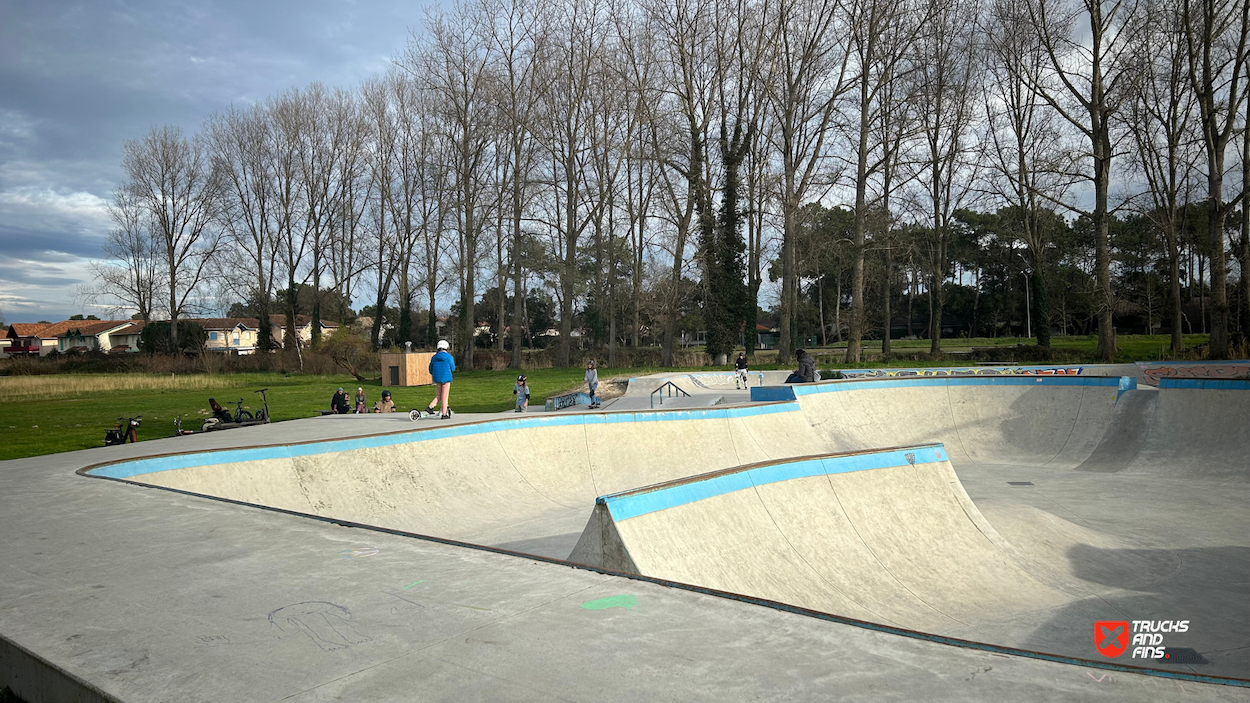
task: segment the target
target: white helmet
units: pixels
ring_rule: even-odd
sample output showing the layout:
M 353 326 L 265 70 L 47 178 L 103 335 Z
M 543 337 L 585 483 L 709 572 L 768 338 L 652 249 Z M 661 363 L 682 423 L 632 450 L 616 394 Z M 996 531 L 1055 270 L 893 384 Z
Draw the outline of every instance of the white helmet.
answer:
M 448 350 L 450 345 L 449 345 L 448 341 L 444 340 L 440 340 L 436 345 L 438 350 Z

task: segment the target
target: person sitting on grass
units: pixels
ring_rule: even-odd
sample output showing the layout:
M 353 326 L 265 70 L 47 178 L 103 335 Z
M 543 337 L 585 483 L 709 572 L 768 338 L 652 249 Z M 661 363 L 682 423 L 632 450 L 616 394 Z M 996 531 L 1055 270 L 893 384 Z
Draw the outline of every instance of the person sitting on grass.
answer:
M 331 409 L 337 414 L 348 414 L 350 410 L 349 400 L 347 395 L 343 388 L 339 387 L 337 391 L 332 398 L 331 403 Z
M 524 412 L 527 410 L 530 394 L 526 375 L 519 375 L 517 379 L 513 392 L 516 406 L 514 412 Z
M 373 411 L 375 413 L 387 413 L 394 412 L 395 407 L 390 390 L 382 390 L 381 399 L 374 404 Z

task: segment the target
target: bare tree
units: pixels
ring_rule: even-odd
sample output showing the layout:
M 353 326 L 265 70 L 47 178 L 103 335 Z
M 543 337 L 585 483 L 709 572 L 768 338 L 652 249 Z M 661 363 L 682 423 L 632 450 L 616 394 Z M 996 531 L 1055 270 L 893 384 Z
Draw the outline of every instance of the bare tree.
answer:
M 782 277 L 779 363 L 788 363 L 792 349 L 792 326 L 798 303 L 798 275 L 795 246 L 800 220 L 800 206 L 818 184 L 831 185 L 836 179 L 820 167 L 825 163 L 825 142 L 834 123 L 839 101 L 855 84 L 849 71 L 851 23 L 841 3 L 818 0 L 796 0 L 775 3 L 771 9 L 768 43 L 775 51 L 768 72 L 762 72 L 775 125 L 774 148 L 781 163 Z M 862 262 L 857 265 L 857 281 L 862 291 Z M 862 294 L 857 309 L 862 319 Z
M 848 54 L 853 60 L 854 72 L 848 81 L 854 105 L 850 109 L 856 121 L 849 126 L 854 145 L 855 226 L 853 236 L 854 255 L 851 288 L 852 304 L 848 329 L 847 362 L 861 360 L 864 328 L 865 286 L 865 255 L 871 204 L 869 191 L 873 180 L 880 175 L 887 175 L 890 182 L 882 183 L 882 194 L 888 204 L 889 193 L 899 185 L 893 181 L 893 167 L 898 165 L 898 150 L 904 141 L 898 131 L 907 101 L 895 100 L 900 83 L 907 80 L 910 69 L 906 64 L 920 31 L 928 24 L 925 10 L 936 6 L 884 0 L 855 0 L 848 4 L 850 45 Z M 883 341 L 883 351 L 889 345 Z
M 178 317 L 196 302 L 197 288 L 203 280 L 220 241 L 214 222 L 220 194 L 220 177 L 213 168 L 205 147 L 199 140 L 186 138 L 179 127 L 163 126 L 154 128 L 140 139 L 127 141 L 123 147 L 123 167 L 128 179 L 124 188 L 137 206 L 143 208 L 159 242 L 164 270 L 164 287 L 168 296 L 172 347 L 177 348 Z
M 427 20 L 428 37 L 411 39 L 400 64 L 435 96 L 441 128 L 446 136 L 455 191 L 459 261 L 461 279 L 460 312 L 464 367 L 472 369 L 477 319 L 474 311 L 480 238 L 486 222 L 486 209 L 489 205 L 493 110 L 489 95 L 493 49 L 481 36 L 481 27 L 474 19 L 468 5 L 457 5 L 449 14 L 431 14 Z
M 931 15 L 928 30 L 916 44 L 919 89 L 915 101 L 924 153 L 922 162 L 924 191 L 920 198 L 928 210 L 928 237 L 929 279 L 927 283 L 930 305 L 930 353 L 937 354 L 941 350 L 942 316 L 945 299 L 943 286 L 950 267 L 949 242 L 953 217 L 956 210 L 966 205 L 974 190 L 977 157 L 971 133 L 978 117 L 980 58 L 973 17 L 978 14 L 976 0 L 935 0 L 940 5 Z
M 1189 79 L 1189 53 L 1181 23 L 1181 6 L 1172 0 L 1163 0 L 1146 9 L 1149 13 L 1148 29 L 1143 31 L 1133 57 L 1139 67 L 1139 80 L 1135 82 L 1131 100 L 1127 103 L 1124 117 L 1135 147 L 1130 159 L 1147 184 L 1147 215 L 1163 235 L 1166 243 L 1169 274 L 1169 312 L 1171 332 L 1171 351 L 1176 352 L 1183 350 L 1181 296 L 1180 241 L 1181 206 L 1188 173 L 1194 168 L 1199 155 L 1195 133 L 1195 99 Z
M 1108 361 L 1113 360 L 1116 350 L 1113 316 L 1115 304 L 1111 273 L 1110 218 L 1110 175 L 1114 149 L 1111 126 L 1134 74 L 1132 63 L 1126 59 L 1142 26 L 1137 15 L 1138 0 L 1023 0 L 1031 24 L 1048 58 L 1048 71 L 1031 82 L 1030 88 L 1084 136 L 1089 145 L 1085 155 L 1091 161 L 1091 170 L 1086 174 L 1094 188 L 1094 208 L 1089 212 L 1096 238 L 1096 262 L 1098 331 L 1097 356 Z
M 1026 247 L 1029 257 L 1031 296 L 1038 346 L 1050 347 L 1050 313 L 1047 290 L 1048 250 L 1054 239 L 1044 222 L 1045 194 L 1052 200 L 1060 199 L 1070 184 L 1069 169 L 1056 114 L 1034 90 L 1049 62 L 1047 53 L 1030 28 L 1027 11 L 1011 0 L 991 0 L 983 27 L 986 44 L 986 77 L 984 98 L 986 118 L 988 185 L 991 193 L 1007 203 L 1018 216 L 1019 235 Z
M 219 211 L 222 223 L 233 244 L 233 256 L 251 269 L 252 275 L 242 289 L 244 299 L 254 301 L 259 321 L 256 346 L 263 351 L 273 347 L 269 318 L 275 273 L 276 243 L 274 232 L 273 132 L 267 111 L 261 105 L 244 109 L 235 107 L 208 119 L 206 131 L 216 167 L 223 178 L 222 206 Z M 235 276 L 222 276 L 232 282 Z
M 490 28 L 484 33 L 492 46 L 495 63 L 496 93 L 502 138 L 502 158 L 508 174 L 506 191 L 511 270 L 514 297 L 511 364 L 513 368 L 521 368 L 524 310 L 523 227 L 535 185 L 534 171 L 537 152 L 535 124 L 543 93 L 542 70 L 547 48 L 547 36 L 550 29 L 544 6 L 532 0 L 480 0 L 478 11 Z M 505 284 L 499 285 L 500 305 L 503 305 Z M 499 322 L 503 325 L 502 311 Z
M 123 188 L 118 188 L 108 206 L 108 213 L 114 224 L 103 246 L 106 260 L 91 262 L 90 266 L 95 276 L 95 285 L 84 290 L 89 300 L 100 301 L 114 311 L 138 314 L 144 322 L 149 321 L 163 294 L 161 265 L 162 253 L 147 211 L 132 193 Z
M 1206 160 L 1208 240 L 1211 259 L 1211 308 L 1212 324 L 1208 355 L 1214 359 L 1226 358 L 1228 353 L 1229 311 L 1226 283 L 1227 273 L 1225 231 L 1225 218 L 1241 199 L 1241 194 L 1226 202 L 1223 195 L 1226 151 L 1235 132 L 1238 113 L 1247 96 L 1247 40 L 1250 36 L 1250 4 L 1244 0 L 1182 0 L 1181 21 L 1187 49 L 1189 77 L 1199 109 L 1200 126 Z

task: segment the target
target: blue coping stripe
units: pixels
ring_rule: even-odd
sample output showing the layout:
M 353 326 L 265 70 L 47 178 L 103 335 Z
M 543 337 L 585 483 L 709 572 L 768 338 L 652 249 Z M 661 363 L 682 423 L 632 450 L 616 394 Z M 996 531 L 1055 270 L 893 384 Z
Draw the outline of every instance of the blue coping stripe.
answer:
M 207 465 L 280 459 L 400 445 L 525 428 L 715 419 L 726 419 L 799 411 L 799 404 L 791 402 L 766 405 L 599 414 L 573 414 L 502 419 L 462 425 L 455 425 L 373 436 L 254 448 L 203 451 L 125 461 L 89 469 L 87 475 L 114 478 L 127 478 L 150 473 Z
M 1222 379 L 1163 378 L 1161 378 L 1159 389 L 1194 389 L 1217 390 L 1250 390 L 1250 380 Z
M 751 387 L 751 397 L 752 401 L 788 400 L 795 399 L 799 396 L 831 392 L 853 391 L 868 388 L 876 389 L 905 387 L 986 385 L 995 386 L 1040 385 L 1057 386 L 1116 386 L 1120 391 L 1136 389 L 1136 377 L 1056 376 L 1013 375 L 1009 376 L 952 376 L 930 377 L 876 378 L 820 382 L 812 384 L 790 384 L 781 386 Z
M 942 377 L 919 377 L 870 379 L 810 384 L 795 384 L 791 386 L 796 396 L 833 392 L 849 391 L 861 388 L 885 388 L 927 386 L 965 386 L 978 385 L 1001 386 L 1036 385 L 1059 386 L 1097 386 L 1120 387 L 1121 377 L 1071 376 L 1041 376 L 1016 375 L 1012 376 L 964 376 Z
M 685 481 L 600 497 L 596 502 L 607 506 L 615 520 L 621 521 L 753 487 L 799 478 L 946 461 L 947 456 L 941 443 L 895 450 L 780 462 L 738 471 L 718 473 L 701 480 Z

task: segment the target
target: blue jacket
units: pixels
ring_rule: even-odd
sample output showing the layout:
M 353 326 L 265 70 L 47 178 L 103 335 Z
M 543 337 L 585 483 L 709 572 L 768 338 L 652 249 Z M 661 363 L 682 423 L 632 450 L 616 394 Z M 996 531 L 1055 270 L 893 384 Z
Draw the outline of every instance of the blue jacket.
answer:
M 438 383 L 450 383 L 452 380 L 452 374 L 455 370 L 455 365 L 454 358 L 446 351 L 439 350 L 430 360 L 428 369 L 432 377 L 433 382 Z

